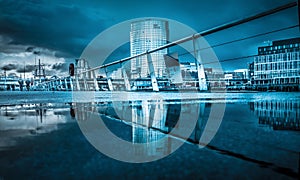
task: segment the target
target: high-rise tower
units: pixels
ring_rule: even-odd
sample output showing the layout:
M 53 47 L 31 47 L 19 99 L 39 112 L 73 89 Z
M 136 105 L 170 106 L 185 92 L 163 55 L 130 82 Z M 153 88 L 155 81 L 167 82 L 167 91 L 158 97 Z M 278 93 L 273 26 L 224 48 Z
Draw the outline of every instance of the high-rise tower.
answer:
M 168 21 L 157 19 L 146 19 L 144 20 L 136 21 L 131 23 L 130 40 L 130 46 L 131 56 L 133 56 L 164 45 L 168 43 L 169 36 L 169 32 Z M 132 60 L 131 63 L 131 78 L 146 77 L 150 74 L 147 60 L 147 56 L 143 56 Z M 168 53 L 167 48 L 162 50 L 152 53 L 151 54 L 153 64 L 156 77 L 162 77 L 165 73 L 165 68 L 164 55 Z

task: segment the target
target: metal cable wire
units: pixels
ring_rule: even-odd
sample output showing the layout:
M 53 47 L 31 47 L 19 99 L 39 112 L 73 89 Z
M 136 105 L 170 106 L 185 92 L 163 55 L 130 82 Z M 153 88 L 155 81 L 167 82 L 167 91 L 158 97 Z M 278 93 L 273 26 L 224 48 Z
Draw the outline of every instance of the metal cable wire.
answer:
M 255 38 L 257 37 L 266 35 L 278 32 L 287 30 L 299 27 L 299 24 L 298 24 L 296 25 L 295 25 L 279 29 L 262 33 L 247 37 L 234 40 L 218 44 L 208 47 L 200 48 L 199 51 L 206 50 L 206 49 L 210 49 L 221 46 L 234 43 L 236 42 L 243 41 L 249 39 Z M 188 51 L 190 52 L 186 52 L 178 55 L 179 56 L 181 56 L 195 52 L 193 51 Z

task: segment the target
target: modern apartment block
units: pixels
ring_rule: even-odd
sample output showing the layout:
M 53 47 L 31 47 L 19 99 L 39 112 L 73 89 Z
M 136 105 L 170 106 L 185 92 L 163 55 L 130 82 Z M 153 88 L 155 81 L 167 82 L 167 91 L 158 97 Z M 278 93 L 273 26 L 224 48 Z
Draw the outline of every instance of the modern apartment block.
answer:
M 300 38 L 293 38 L 291 39 L 281 40 L 277 41 L 273 41 L 272 45 L 260 47 L 258 49 L 258 54 L 254 60 L 254 68 L 253 87 L 257 89 L 280 90 L 299 90 L 300 82 L 300 52 L 299 48 L 300 44 Z

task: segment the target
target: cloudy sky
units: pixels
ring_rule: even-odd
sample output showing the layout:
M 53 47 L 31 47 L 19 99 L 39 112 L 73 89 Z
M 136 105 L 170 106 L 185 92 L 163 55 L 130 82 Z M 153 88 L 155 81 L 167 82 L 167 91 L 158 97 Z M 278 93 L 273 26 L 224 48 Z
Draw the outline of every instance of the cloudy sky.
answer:
M 35 59 L 40 59 L 45 66 L 48 75 L 66 75 L 68 64 L 80 56 L 86 46 L 100 33 L 110 27 L 121 22 L 135 18 L 150 17 L 158 17 L 172 19 L 187 25 L 199 32 L 276 7 L 285 4 L 296 1 L 294 0 L 254 0 L 250 1 L 234 0 L 153 0 L 149 1 L 139 0 L 99 0 L 89 1 L 31 0 L 25 1 L 15 0 L 0 0 L 0 74 L 3 73 L 3 69 L 7 69 L 8 73 L 20 73 L 24 72 L 24 66 L 26 72 L 31 72 L 34 67 Z M 295 7 L 276 14 L 205 37 L 209 44 L 214 45 L 275 30 L 293 26 L 298 24 L 298 16 L 297 7 Z M 224 60 L 232 58 L 257 54 L 257 47 L 267 45 L 263 42 L 295 37 L 299 37 L 299 27 L 282 31 L 215 48 L 214 51 L 220 60 Z M 252 61 L 252 58 L 230 61 L 221 64 L 225 70 L 230 70 L 247 67 L 247 63 Z

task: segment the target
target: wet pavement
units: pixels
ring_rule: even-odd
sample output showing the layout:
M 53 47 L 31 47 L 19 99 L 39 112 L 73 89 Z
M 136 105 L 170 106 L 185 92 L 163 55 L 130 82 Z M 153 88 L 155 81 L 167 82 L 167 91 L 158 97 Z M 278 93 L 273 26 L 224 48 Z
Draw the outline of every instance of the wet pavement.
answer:
M 170 179 L 186 178 L 199 179 L 242 178 L 251 179 L 255 178 L 278 179 L 299 179 L 300 125 L 300 93 L 227 93 L 226 96 L 188 93 L 184 94 L 168 93 L 141 93 L 135 96 L 130 93 L 125 95 L 115 94 L 102 94 L 96 93 L 91 96 L 93 100 L 76 95 L 76 104 L 71 93 L 63 92 L 47 92 L 43 94 L 36 92 L 20 95 L 13 92 L 6 99 L 1 94 L 0 121 L 0 179 L 58 179 L 91 179 L 98 178 L 113 179 L 117 178 Z M 91 122 L 97 123 L 102 120 L 106 127 L 119 138 L 131 144 L 141 144 L 131 150 L 121 146 L 120 149 L 111 149 L 112 152 L 116 152 L 124 156 L 131 153 L 136 157 L 147 157 L 150 162 L 144 163 L 131 163 L 119 161 L 107 156 L 105 152 L 98 148 L 90 135 L 96 136 L 99 144 L 103 143 L 108 147 L 115 142 L 108 140 L 103 136 L 97 136 L 102 133 L 103 127 L 99 125 L 84 131 L 82 127 L 88 127 Z M 205 143 L 204 134 L 212 132 L 210 121 L 220 117 L 217 113 L 221 113 L 224 107 L 223 118 L 210 142 L 204 147 Z M 189 129 L 189 125 L 193 127 L 187 137 L 181 130 Z M 120 96 L 127 97 L 118 102 Z M 183 146 L 175 147 L 178 143 Z M 29 96 L 34 98 L 27 100 Z M 150 161 L 155 158 L 159 160 Z

